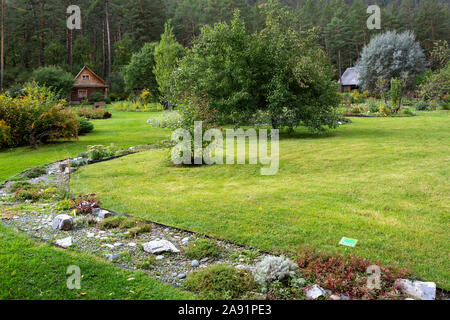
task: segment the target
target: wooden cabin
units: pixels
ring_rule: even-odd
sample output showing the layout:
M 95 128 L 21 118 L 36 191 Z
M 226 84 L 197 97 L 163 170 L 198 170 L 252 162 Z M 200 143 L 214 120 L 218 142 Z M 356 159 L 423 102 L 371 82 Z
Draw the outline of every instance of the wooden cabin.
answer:
M 107 83 L 90 69 L 85 65 L 76 77 L 70 96 L 70 104 L 81 104 L 81 101 L 88 100 L 92 93 L 96 91 L 101 91 L 105 99 L 106 99 L 108 92 L 108 87 Z M 96 105 L 104 105 L 104 103 L 96 103 Z
M 348 68 L 344 73 L 339 81 L 340 84 L 342 80 L 342 84 L 343 90 L 349 92 L 355 89 L 358 89 L 360 84 L 359 77 L 357 70 L 353 67 L 354 68 Z

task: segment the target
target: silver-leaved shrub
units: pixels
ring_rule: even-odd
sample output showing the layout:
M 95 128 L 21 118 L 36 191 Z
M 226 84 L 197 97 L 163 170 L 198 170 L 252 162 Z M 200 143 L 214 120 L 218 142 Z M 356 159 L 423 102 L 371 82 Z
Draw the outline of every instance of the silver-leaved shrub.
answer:
M 298 266 L 293 262 L 289 259 L 283 256 L 278 257 L 274 256 L 266 256 L 261 262 L 256 265 L 254 272 L 255 281 L 265 290 L 269 284 L 275 281 L 283 281 L 287 280 L 291 278 L 295 278 L 298 273 Z

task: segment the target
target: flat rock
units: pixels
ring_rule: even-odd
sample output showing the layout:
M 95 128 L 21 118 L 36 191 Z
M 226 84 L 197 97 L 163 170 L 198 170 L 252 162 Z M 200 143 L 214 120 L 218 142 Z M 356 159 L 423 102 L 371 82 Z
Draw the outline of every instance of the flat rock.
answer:
M 136 243 L 132 242 L 131 242 L 127 244 L 129 247 L 135 247 L 138 245 Z
M 55 241 L 55 244 L 63 248 L 67 248 L 70 247 L 73 243 L 72 238 L 70 237 L 62 239 L 60 239 Z
M 395 282 L 395 286 L 404 294 L 423 300 L 435 300 L 436 296 L 436 284 L 433 282 L 429 282 L 413 281 L 405 279 L 399 279 Z
M 122 254 L 111 254 L 107 256 L 108 261 L 112 262 L 118 260 L 122 257 Z
M 186 237 L 182 239 L 182 243 L 183 245 L 187 244 L 190 240 L 190 238 L 188 237 Z
M 169 241 L 165 240 L 161 240 L 157 241 L 153 241 L 143 244 L 143 248 L 145 252 L 153 254 L 165 252 L 172 252 L 177 253 L 181 252 Z
M 93 215 L 101 219 L 105 219 L 112 216 L 112 213 L 106 210 L 99 208 L 94 208 L 92 212 Z
M 158 257 L 157 255 L 155 259 L 158 260 L 163 260 L 164 258 L 164 256 L 162 255 L 158 255 Z
M 317 285 L 314 285 L 314 286 L 307 290 L 306 293 L 306 297 L 310 299 L 316 299 L 320 297 L 325 295 L 326 293 L 324 289 Z
M 185 279 L 186 278 L 186 274 L 184 273 L 180 273 L 178 276 L 179 279 Z
M 53 220 L 52 225 L 53 229 L 57 229 L 65 231 L 68 231 L 73 229 L 73 220 L 71 216 L 64 214 L 63 214 L 56 216 Z
M 197 268 L 197 266 L 198 268 L 200 264 L 199 263 L 197 260 L 193 260 L 191 263 L 192 266 Z

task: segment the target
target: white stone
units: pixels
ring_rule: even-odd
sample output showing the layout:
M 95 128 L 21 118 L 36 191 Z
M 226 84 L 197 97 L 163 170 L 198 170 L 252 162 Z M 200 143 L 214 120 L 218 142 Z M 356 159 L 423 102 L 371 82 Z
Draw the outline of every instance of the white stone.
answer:
M 436 294 L 436 284 L 433 282 L 429 282 L 413 281 L 405 279 L 398 279 L 395 284 L 399 289 L 402 293 L 413 297 L 424 300 L 435 300 Z
M 71 216 L 65 214 L 61 214 L 61 215 L 56 216 L 53 221 L 52 224 L 53 229 L 57 229 L 67 231 L 71 230 L 73 227 L 73 220 Z
M 190 240 L 190 238 L 188 237 L 186 237 L 182 239 L 182 244 L 187 244 Z
M 92 214 L 97 217 L 101 219 L 105 219 L 112 216 L 112 213 L 106 210 L 99 208 L 95 208 L 94 210 L 93 208 Z
M 144 251 L 152 254 L 164 252 L 172 252 L 176 253 L 180 252 L 172 243 L 166 240 L 161 240 L 157 241 L 152 241 L 145 244 L 143 246 Z
M 114 246 L 110 244 L 106 244 L 103 246 L 110 248 L 110 249 L 114 249 Z
M 164 258 L 164 256 L 162 255 L 158 255 L 157 257 L 156 255 L 156 260 L 163 260 Z
M 321 286 L 315 285 L 314 286 L 307 290 L 306 295 L 307 298 L 312 299 L 316 299 L 320 297 L 325 295 L 326 294 L 325 290 L 320 287 Z
M 89 233 L 85 236 L 88 238 L 94 238 L 95 236 L 95 234 L 93 233 Z
M 70 247 L 72 244 L 72 238 L 70 237 L 62 239 L 60 239 L 55 241 L 55 245 L 56 244 L 61 247 L 66 248 Z
M 136 243 L 132 242 L 131 242 L 127 244 L 129 247 L 135 247 L 138 245 Z
M 114 247 L 122 247 L 123 245 L 123 243 L 117 242 L 115 244 L 114 242 Z

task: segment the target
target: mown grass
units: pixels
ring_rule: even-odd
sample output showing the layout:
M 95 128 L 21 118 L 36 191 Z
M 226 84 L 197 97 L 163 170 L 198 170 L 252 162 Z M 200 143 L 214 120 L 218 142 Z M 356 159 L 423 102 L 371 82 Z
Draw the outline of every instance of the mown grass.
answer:
M 434 281 L 443 289 L 450 289 L 450 263 L 448 247 L 450 241 L 449 188 L 449 111 L 420 113 L 420 116 L 407 118 L 361 118 L 325 136 L 314 136 L 299 130 L 294 136 L 284 136 L 280 144 L 280 170 L 276 176 L 260 176 L 260 166 L 246 165 L 232 165 L 191 167 L 174 167 L 167 165 L 167 153 L 163 151 L 149 151 L 109 162 L 82 168 L 72 180 L 73 191 L 80 193 L 97 192 L 105 207 L 122 212 L 139 216 L 158 222 L 191 230 L 253 246 L 262 249 L 296 252 L 300 244 L 328 252 L 353 253 L 374 261 L 408 267 L 422 279 Z M 359 239 L 356 248 L 341 247 L 337 244 L 343 236 Z
M 119 147 L 124 148 L 134 146 L 154 143 L 169 138 L 169 131 L 164 129 L 154 128 L 147 124 L 148 119 L 157 117 L 161 113 L 151 112 L 153 113 L 120 112 L 110 111 L 114 116 L 110 119 L 93 121 L 95 127 L 93 132 L 85 136 L 81 136 L 78 141 L 60 142 L 41 146 L 37 149 L 33 149 L 29 147 L 25 147 L 3 150 L 0 151 L 0 183 L 14 175 L 32 167 L 53 162 L 59 160 L 74 156 L 79 153 L 87 150 L 88 145 L 97 145 L 101 144 L 106 145 L 114 144 Z
M 85 299 L 118 300 L 129 299 L 164 300 L 193 299 L 194 295 L 162 283 L 155 279 L 148 277 L 142 272 L 125 271 L 89 255 L 54 248 L 49 245 L 32 240 L 26 236 L 0 224 L 0 300 L 8 299 L 15 300 L 21 299 L 32 300 L 68 300 Z M 72 265 L 79 266 L 81 271 L 81 289 L 68 290 L 67 285 L 67 279 L 72 274 L 67 274 L 67 268 Z

